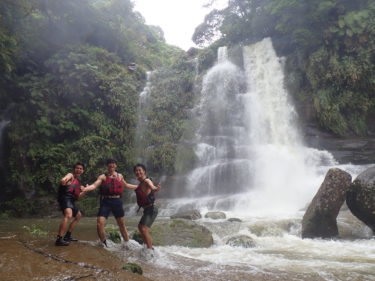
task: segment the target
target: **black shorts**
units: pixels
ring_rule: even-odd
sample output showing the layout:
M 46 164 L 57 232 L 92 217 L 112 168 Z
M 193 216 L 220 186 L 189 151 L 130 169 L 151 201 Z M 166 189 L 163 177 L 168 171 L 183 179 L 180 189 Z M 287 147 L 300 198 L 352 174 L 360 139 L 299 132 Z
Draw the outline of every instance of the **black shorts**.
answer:
M 112 212 L 115 218 L 119 218 L 124 217 L 124 212 L 122 199 L 120 198 L 102 198 L 99 210 L 97 217 L 103 217 L 108 218 L 108 217 L 111 211 Z
M 75 217 L 79 211 L 78 207 L 75 204 L 75 200 L 71 198 L 67 197 L 62 197 L 58 199 L 58 200 L 60 207 L 60 208 L 64 215 L 65 215 L 64 213 L 65 209 L 69 208 L 72 209 L 73 215 L 73 217 Z
M 153 223 L 157 217 L 158 211 L 157 207 L 153 206 L 152 206 L 145 208 L 143 214 L 139 223 L 141 225 L 145 225 L 150 228 Z

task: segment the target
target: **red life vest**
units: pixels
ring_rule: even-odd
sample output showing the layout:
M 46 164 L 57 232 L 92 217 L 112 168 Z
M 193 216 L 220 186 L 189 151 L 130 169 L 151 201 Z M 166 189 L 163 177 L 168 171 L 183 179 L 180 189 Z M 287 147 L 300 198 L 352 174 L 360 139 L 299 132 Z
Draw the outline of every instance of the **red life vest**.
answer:
M 112 178 L 108 175 L 106 175 L 106 179 L 102 184 L 100 187 L 100 194 L 106 196 L 117 195 L 121 195 L 123 192 L 123 184 L 118 176 L 118 173 L 117 176 L 114 178 Z
M 74 178 L 71 184 L 66 187 L 67 192 L 72 194 L 75 198 L 76 199 L 78 199 L 81 192 L 81 185 L 78 179 L 76 178 Z
M 142 190 L 141 186 L 143 182 L 143 180 L 137 187 L 135 190 L 136 195 L 137 199 L 137 203 L 139 207 L 144 207 L 153 204 L 155 200 L 154 191 L 150 190 L 152 191 L 148 194 L 147 194 Z

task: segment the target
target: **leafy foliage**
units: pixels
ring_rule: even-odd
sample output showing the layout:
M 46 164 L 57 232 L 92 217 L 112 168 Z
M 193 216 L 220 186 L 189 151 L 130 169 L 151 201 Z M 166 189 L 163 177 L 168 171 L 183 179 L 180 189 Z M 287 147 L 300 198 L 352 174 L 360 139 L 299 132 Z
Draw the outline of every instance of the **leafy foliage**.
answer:
M 147 167 L 156 172 L 161 173 L 165 173 L 170 175 L 174 173 L 177 150 L 178 144 L 184 131 L 184 125 L 188 117 L 188 114 L 194 103 L 194 90 L 193 88 L 195 76 L 195 61 L 186 61 L 186 57 L 182 57 L 170 67 L 159 70 L 152 74 L 151 79 L 152 86 L 148 104 L 151 105 L 141 109 L 141 113 L 146 120 L 147 128 L 138 144 L 141 149 L 139 155 L 146 160 Z
M 144 20 L 140 14 L 133 12 L 133 3 L 129 0 L 62 0 L 5 0 L 0 2 L 0 111 L 0 116 L 11 121 L 6 131 L 5 151 L 0 172 L 7 171 L 0 183 L 0 209 L 7 209 L 13 215 L 36 214 L 43 211 L 28 199 L 42 198 L 54 198 L 59 179 L 70 170 L 72 164 L 81 160 L 88 166 L 83 178 L 83 183 L 92 182 L 103 169 L 103 160 L 112 157 L 118 159 L 120 169 L 130 169 L 135 161 L 134 141 L 137 118 L 138 96 L 145 82 L 145 70 L 171 65 L 183 50 L 166 45 L 161 28 L 145 25 Z M 92 197 L 87 197 L 81 202 L 90 213 Z M 129 64 L 136 64 L 135 68 L 128 68 Z
M 268 0 L 264 1 L 254 0 L 230 0 L 227 8 L 220 11 L 214 11 L 209 18 L 221 17 L 221 21 L 217 21 L 211 25 L 206 24 L 197 29 L 193 37 L 196 42 L 201 44 L 212 39 L 209 34 L 219 31 L 222 35 L 223 44 L 232 45 L 236 44 L 251 43 L 266 37 L 272 37 L 275 46 L 280 55 L 287 56 L 288 73 L 298 78 L 298 82 L 291 84 L 296 97 L 307 103 L 313 101 L 315 111 L 322 128 L 341 136 L 354 135 L 366 135 L 372 133 L 373 128 L 371 118 L 375 113 L 374 78 L 375 69 L 373 63 L 375 59 L 373 47 L 375 42 L 375 2 L 367 0 L 354 1 L 344 0 L 314 0 L 310 1 L 292 0 Z

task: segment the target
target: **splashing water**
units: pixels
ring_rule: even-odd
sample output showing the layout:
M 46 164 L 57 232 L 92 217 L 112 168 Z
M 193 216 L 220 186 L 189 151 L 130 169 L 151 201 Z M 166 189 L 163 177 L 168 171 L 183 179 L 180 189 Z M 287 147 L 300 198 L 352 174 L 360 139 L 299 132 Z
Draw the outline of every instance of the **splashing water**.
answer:
M 206 75 L 203 80 L 201 101 L 197 108 L 200 127 L 197 131 L 195 150 L 198 161 L 197 165 L 186 177 L 186 193 L 195 200 L 195 207 L 213 209 L 229 210 L 234 212 L 268 214 L 284 212 L 294 212 L 305 206 L 319 186 L 328 167 L 337 164 L 329 152 L 305 147 L 301 139 L 296 121 L 298 116 L 283 84 L 284 77 L 281 59 L 277 57 L 270 39 L 267 38 L 260 42 L 243 48 L 244 71 L 229 61 L 227 49 L 223 47 L 218 49 L 218 62 Z

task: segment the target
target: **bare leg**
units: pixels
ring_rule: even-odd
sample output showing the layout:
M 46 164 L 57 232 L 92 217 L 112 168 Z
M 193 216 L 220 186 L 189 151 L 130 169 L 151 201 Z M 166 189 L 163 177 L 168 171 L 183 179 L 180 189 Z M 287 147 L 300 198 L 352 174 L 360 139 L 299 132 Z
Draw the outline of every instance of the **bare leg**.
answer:
M 129 236 L 126 228 L 125 223 L 124 217 L 119 217 L 121 218 L 116 218 L 117 223 L 119 227 L 120 232 L 124 240 L 125 241 L 129 241 Z
M 106 218 L 101 216 L 97 217 L 97 231 L 100 241 L 104 242 L 106 238 L 105 237 L 105 228 Z
M 138 228 L 142 236 L 144 242 L 147 246 L 147 248 L 152 249 L 152 238 L 150 234 L 149 233 L 149 228 L 145 225 L 140 224 L 139 223 Z
M 74 218 L 74 219 L 71 223 L 68 230 L 70 233 L 73 232 L 74 229 L 77 224 L 80 220 L 82 216 L 82 215 L 80 211 L 78 211 L 78 212 Z
M 59 226 L 59 230 L 58 235 L 62 237 L 65 233 L 68 225 L 68 223 L 72 217 L 72 209 L 70 208 L 66 208 L 64 211 L 64 217 L 61 222 Z

